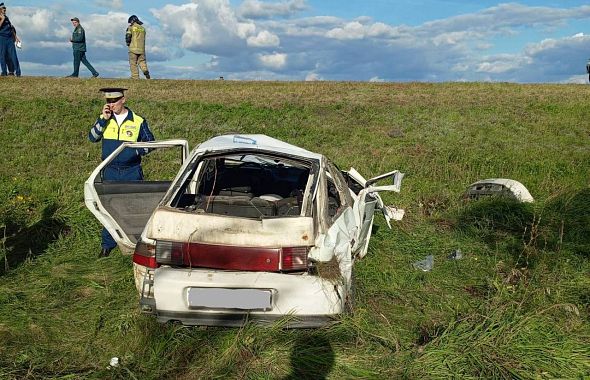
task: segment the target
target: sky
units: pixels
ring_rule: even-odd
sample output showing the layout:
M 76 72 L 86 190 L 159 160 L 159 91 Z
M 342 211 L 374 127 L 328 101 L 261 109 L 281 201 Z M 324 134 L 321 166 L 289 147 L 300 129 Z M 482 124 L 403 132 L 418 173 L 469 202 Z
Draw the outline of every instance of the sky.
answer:
M 147 62 L 153 78 L 180 79 L 204 79 L 306 81 L 438 82 L 459 81 L 535 83 L 589 83 L 585 67 L 590 55 L 590 6 L 586 0 L 550 0 L 507 2 L 484 0 L 194 0 L 166 1 L 117 0 L 61 1 L 36 0 L 20 1 L 4 0 L 9 17 L 22 41 L 22 50 L 18 50 L 23 75 L 42 76 L 65 76 L 71 74 L 73 60 L 70 39 L 73 28 L 70 19 L 78 16 L 86 33 L 88 59 L 104 78 L 126 78 L 130 76 L 124 37 L 128 16 L 136 14 L 147 29 Z M 89 77 L 91 73 L 82 66 L 80 75 Z

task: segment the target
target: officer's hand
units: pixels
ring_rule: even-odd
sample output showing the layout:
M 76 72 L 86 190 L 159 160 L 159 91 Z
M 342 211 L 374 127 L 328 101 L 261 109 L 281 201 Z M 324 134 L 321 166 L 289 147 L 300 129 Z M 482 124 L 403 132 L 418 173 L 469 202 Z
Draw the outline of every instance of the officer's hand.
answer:
M 102 111 L 102 115 L 103 119 L 110 119 L 112 115 L 112 111 L 109 104 L 105 104 L 103 107 Z

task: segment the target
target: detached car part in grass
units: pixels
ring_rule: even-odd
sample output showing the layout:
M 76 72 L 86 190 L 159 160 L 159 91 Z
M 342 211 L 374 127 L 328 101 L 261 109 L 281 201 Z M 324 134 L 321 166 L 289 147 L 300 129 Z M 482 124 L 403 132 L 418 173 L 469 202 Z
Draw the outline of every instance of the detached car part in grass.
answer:
M 525 203 L 532 203 L 534 200 L 527 188 L 521 183 L 515 180 L 502 178 L 492 178 L 478 181 L 470 185 L 462 197 L 468 200 L 476 200 L 496 196 L 502 196 L 512 198 Z
M 341 171 L 324 156 L 264 135 L 223 135 L 203 142 L 189 154 L 188 143 L 183 140 L 123 144 L 95 169 L 85 184 L 85 203 L 90 210 L 115 239 L 123 252 L 133 252 L 134 273 L 142 311 L 155 315 L 160 322 L 178 321 L 188 325 L 238 326 L 249 320 L 270 322 L 287 316 L 289 327 L 322 326 L 344 311 L 351 291 L 353 263 L 367 254 L 375 210 L 380 210 L 389 224 L 391 219 L 401 219 L 404 211 L 384 205 L 379 193 L 383 191 L 399 192 L 403 174 L 396 170 L 366 181 L 356 170 Z M 100 179 L 102 170 L 126 149 L 145 149 L 153 151 L 176 148 L 181 159 L 179 171 L 171 182 L 153 179 L 145 167 L 146 181 L 111 182 Z M 390 181 L 380 187 L 377 182 Z

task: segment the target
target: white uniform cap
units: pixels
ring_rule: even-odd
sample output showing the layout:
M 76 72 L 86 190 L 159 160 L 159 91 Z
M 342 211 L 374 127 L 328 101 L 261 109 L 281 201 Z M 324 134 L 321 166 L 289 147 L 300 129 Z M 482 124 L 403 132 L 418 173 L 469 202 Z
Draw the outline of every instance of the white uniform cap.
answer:
M 105 98 L 119 98 L 124 96 L 124 91 L 128 90 L 125 88 L 102 88 L 98 90 L 103 93 Z

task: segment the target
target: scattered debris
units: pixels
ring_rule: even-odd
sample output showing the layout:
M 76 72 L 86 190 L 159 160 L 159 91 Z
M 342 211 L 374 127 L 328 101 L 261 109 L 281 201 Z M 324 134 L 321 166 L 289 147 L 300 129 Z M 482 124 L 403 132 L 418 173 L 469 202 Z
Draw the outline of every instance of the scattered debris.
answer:
M 392 206 L 386 205 L 384 205 L 383 210 L 384 214 L 385 214 L 391 219 L 397 221 L 401 221 L 403 218 L 405 214 L 405 210 L 403 209 L 396 208 Z
M 119 358 L 117 357 L 112 357 L 110 360 L 108 369 L 112 368 L 115 368 L 119 366 Z
M 453 250 L 447 257 L 448 259 L 453 260 L 460 260 L 463 258 L 463 254 L 462 253 L 460 248 Z
M 428 256 L 422 260 L 417 261 L 413 263 L 413 268 L 421 270 L 425 272 L 431 271 L 434 265 L 434 255 L 430 255 Z
M 486 179 L 478 181 L 470 185 L 463 196 L 464 199 L 473 200 L 477 200 L 481 198 L 495 196 L 506 196 L 514 198 L 521 202 L 533 202 L 534 200 L 526 187 L 521 183 L 511 179 L 494 178 L 490 179 Z

